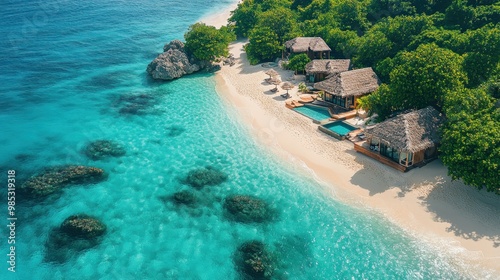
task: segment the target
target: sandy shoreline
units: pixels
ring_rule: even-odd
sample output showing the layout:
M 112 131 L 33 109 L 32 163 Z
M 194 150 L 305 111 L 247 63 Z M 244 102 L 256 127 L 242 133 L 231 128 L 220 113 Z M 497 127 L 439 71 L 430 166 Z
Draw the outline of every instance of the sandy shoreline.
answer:
M 263 73 L 268 69 L 260 65 L 250 66 L 243 50 L 244 41 L 231 44 L 230 51 L 236 59 L 236 66 L 224 66 L 216 75 L 216 89 L 229 108 L 236 111 L 240 118 L 258 142 L 283 159 L 299 167 L 306 175 L 315 177 L 333 197 L 351 205 L 372 209 L 379 212 L 392 222 L 420 240 L 442 251 L 450 252 L 454 257 L 458 269 L 464 269 L 479 279 L 500 279 L 500 198 L 494 194 L 478 191 L 459 182 L 452 182 L 441 162 L 437 160 L 425 166 L 403 174 L 354 151 L 353 144 L 347 141 L 338 141 L 318 131 L 317 126 L 308 119 L 286 108 L 280 94 L 268 91 L 273 87 L 263 82 L 268 76 Z M 218 13 L 208 15 L 199 21 L 218 27 L 226 24 L 231 11 L 237 7 L 237 1 Z M 283 81 L 292 79 L 292 73 L 275 68 L 280 73 Z M 471 271 L 489 271 L 484 274 L 476 274 Z M 297 98 L 297 89 L 290 91 Z
M 338 141 L 319 132 L 316 125 L 306 118 L 286 108 L 279 92 L 273 94 L 269 90 L 274 87 L 263 82 L 268 76 L 263 73 L 268 69 L 260 65 L 252 66 L 248 64 L 243 48 L 243 42 L 236 42 L 229 47 L 236 60 L 234 67 L 225 66 L 216 75 L 217 91 L 230 108 L 237 110 L 239 116 L 259 142 L 284 159 L 300 165 L 304 171 L 324 182 L 328 191 L 338 199 L 352 205 L 374 209 L 380 212 L 391 221 L 419 239 L 439 249 L 453 252 L 458 266 L 468 270 L 473 268 L 490 270 L 490 280 L 500 276 L 500 199 L 492 194 L 478 191 L 459 182 L 452 182 L 446 174 L 446 169 L 439 161 L 435 161 L 422 168 L 418 168 L 403 174 L 354 151 L 352 143 L 345 141 Z M 280 72 L 283 81 L 291 79 L 291 72 L 274 68 Z M 291 91 L 293 97 L 297 96 L 296 89 Z
M 204 23 L 208 25 L 214 26 L 217 28 L 227 25 L 227 21 L 230 16 L 232 11 L 236 9 L 239 1 L 233 1 L 233 3 L 228 5 L 228 6 L 221 10 L 215 13 L 209 14 L 199 19 L 199 21 Z

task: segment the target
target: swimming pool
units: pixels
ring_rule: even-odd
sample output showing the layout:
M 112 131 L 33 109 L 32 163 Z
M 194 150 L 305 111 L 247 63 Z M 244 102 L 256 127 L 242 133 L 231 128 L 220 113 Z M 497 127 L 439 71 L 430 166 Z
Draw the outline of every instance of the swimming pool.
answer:
M 335 138 L 340 140 L 344 140 L 349 132 L 356 130 L 357 128 L 344 121 L 338 121 L 318 126 L 319 130 Z
M 344 136 L 348 134 L 350 132 L 354 130 L 356 130 L 356 128 L 347 123 L 343 121 L 337 121 L 339 122 L 328 123 L 330 124 L 325 124 L 324 127 L 342 136 Z
M 319 122 L 319 121 L 330 118 L 331 116 L 327 108 L 323 107 L 316 106 L 304 105 L 305 106 L 297 107 L 296 107 L 292 109 L 312 119 Z

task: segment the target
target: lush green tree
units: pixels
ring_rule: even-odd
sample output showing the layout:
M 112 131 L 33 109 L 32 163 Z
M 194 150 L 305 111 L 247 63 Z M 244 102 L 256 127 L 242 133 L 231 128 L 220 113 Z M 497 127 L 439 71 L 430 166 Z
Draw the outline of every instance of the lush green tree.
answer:
M 304 7 L 299 9 L 300 18 L 302 21 L 309 20 L 317 19 L 322 14 L 328 13 L 332 9 L 333 5 L 331 0 L 313 0 L 310 4 Z
M 275 59 L 280 56 L 283 49 L 283 45 L 279 42 L 278 37 L 274 30 L 269 27 L 263 27 L 254 29 L 250 32 L 249 39 L 249 44 L 247 44 L 245 49 L 247 53 L 249 60 L 251 64 L 256 64 L 263 61 L 271 61 Z
M 449 49 L 459 54 L 465 54 L 465 48 L 468 44 L 468 38 L 458 30 L 449 30 L 442 28 L 430 28 L 415 36 L 413 40 L 409 45 L 407 49 L 410 50 L 414 50 L 423 44 L 427 44 L 434 43 L 440 47 Z
M 338 28 L 330 28 L 326 34 L 322 36 L 325 41 L 330 47 L 332 50 L 332 56 L 338 58 L 352 58 L 357 52 L 356 44 L 356 40 L 358 40 L 358 37 L 355 31 L 346 30 L 342 30 Z
M 447 7 L 445 14 L 445 22 L 450 25 L 459 28 L 464 31 L 468 29 L 476 29 L 491 23 L 495 24 L 500 22 L 500 5 L 498 5 L 498 1 L 478 1 L 455 0 Z M 477 3 L 470 3 L 475 2 Z
M 339 27 L 343 30 L 355 30 L 360 34 L 366 30 L 369 26 L 369 23 L 367 19 L 367 1 L 338 0 L 333 6 L 332 11 L 336 16 L 332 18 L 339 23 Z
M 231 12 L 231 15 L 228 21 L 234 23 L 234 29 L 237 36 L 244 37 L 248 37 L 250 30 L 256 25 L 259 14 L 262 12 L 260 6 L 254 3 L 253 0 L 246 0 L 238 4 L 237 9 Z
M 203 23 L 197 23 L 192 25 L 191 25 L 188 31 L 184 36 L 186 41 L 185 46 L 186 50 L 200 60 L 205 60 L 210 61 L 218 57 L 228 55 L 228 46 L 230 42 L 236 39 L 234 34 L 226 27 L 218 29 L 212 26 L 208 26 Z
M 257 24 L 254 29 L 268 28 L 272 28 L 273 32 L 278 36 L 278 41 L 282 44 L 286 41 L 295 37 L 299 35 L 297 28 L 298 25 L 296 19 L 296 15 L 289 9 L 283 7 L 279 7 L 266 11 L 259 15 Z
M 355 64 L 359 66 L 370 66 L 375 64 L 379 61 L 385 58 L 391 57 L 397 53 L 393 50 L 395 45 L 388 39 L 386 35 L 381 32 L 369 32 L 352 43 L 357 44 L 357 50 L 355 55 L 353 59 Z
M 399 51 L 404 49 L 414 40 L 415 36 L 417 36 L 426 30 L 432 28 L 434 21 L 433 17 L 424 15 L 419 15 L 417 16 L 399 16 L 392 18 L 387 18 L 382 20 L 374 26 L 370 31 L 373 32 L 381 32 L 393 43 L 396 50 Z
M 400 15 L 412 15 L 416 13 L 416 9 L 409 1 L 391 0 L 371 0 L 368 9 L 368 17 L 372 22 L 376 22 L 383 18 L 388 17 L 392 17 Z
M 296 10 L 300 8 L 306 7 L 307 6 L 311 4 L 312 0 L 294 0 L 291 6 L 291 9 Z
M 447 121 L 443 129 L 440 151 L 443 162 L 448 168 L 449 175 L 454 179 L 460 179 L 465 183 L 480 189 L 485 188 L 490 191 L 500 194 L 499 176 L 500 172 L 500 109 L 495 107 L 491 99 L 483 89 L 465 89 L 449 93 L 445 100 L 445 110 Z
M 292 70 L 295 72 L 295 73 L 304 71 L 306 64 L 310 62 L 311 61 L 307 54 L 302 53 L 304 54 L 300 54 L 292 56 L 289 61 L 287 65 L 287 69 Z
M 403 52 L 397 59 L 397 64 L 390 74 L 390 91 L 394 92 L 393 97 L 394 107 L 404 109 L 419 109 L 431 105 L 437 107 L 441 107 L 443 103 L 443 99 L 446 93 L 460 89 L 467 80 L 466 76 L 462 68 L 463 58 L 457 54 L 447 49 L 443 49 L 434 44 L 422 45 L 412 52 Z
M 374 93 L 361 97 L 358 102 L 359 102 L 358 107 L 370 112 L 371 115 L 375 113 L 380 117 L 378 118 L 382 120 L 389 116 L 396 109 L 392 107 L 392 100 L 394 92 L 392 92 L 387 84 L 382 84 Z
M 255 3 L 259 4 L 262 9 L 262 11 L 266 11 L 282 7 L 287 9 L 290 10 L 292 3 L 290 0 L 253 0 L 255 1 Z
M 469 79 L 469 87 L 475 87 L 488 80 L 491 75 L 496 68 L 500 61 L 500 28 L 491 25 L 487 25 L 479 29 L 467 32 L 464 34 L 467 39 L 467 43 L 465 49 L 467 51 L 464 62 L 464 68 L 468 75 Z

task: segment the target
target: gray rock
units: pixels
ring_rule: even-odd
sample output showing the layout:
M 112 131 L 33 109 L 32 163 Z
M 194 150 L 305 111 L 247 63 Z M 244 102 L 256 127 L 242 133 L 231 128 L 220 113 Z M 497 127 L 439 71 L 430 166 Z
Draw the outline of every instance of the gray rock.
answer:
M 200 66 L 196 64 L 192 64 L 189 59 L 186 53 L 181 51 L 177 49 L 169 49 L 169 50 L 161 54 L 150 63 L 147 68 L 147 72 L 155 79 L 170 80 L 178 78 L 184 75 L 199 71 L 200 70 Z
M 176 49 L 182 52 L 185 52 L 184 45 L 184 43 L 179 40 L 173 40 L 165 45 L 163 49 L 165 53 L 166 52 L 171 49 Z
M 199 61 L 194 58 L 189 56 L 184 47 L 184 43 L 178 40 L 174 40 L 164 46 L 164 52 L 154 59 L 147 67 L 147 71 L 154 79 L 167 80 L 175 79 L 183 76 L 189 74 L 203 70 L 207 72 L 214 72 L 220 70 L 220 65 L 214 64 L 208 61 Z

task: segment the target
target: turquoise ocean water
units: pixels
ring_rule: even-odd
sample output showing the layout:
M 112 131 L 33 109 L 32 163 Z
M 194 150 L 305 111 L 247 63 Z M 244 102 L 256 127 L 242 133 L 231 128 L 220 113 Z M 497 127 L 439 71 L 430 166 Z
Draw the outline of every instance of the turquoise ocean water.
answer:
M 215 91 L 214 78 L 210 75 L 195 75 L 168 83 L 153 82 L 146 76 L 145 67 L 161 50 L 164 43 L 175 38 L 181 38 L 187 27 L 205 14 L 225 7 L 232 1 L 214 0 L 178 1 L 174 0 L 128 1 L 119 0 L 79 1 L 68 0 L 26 1 L 2 1 L 0 13 L 1 35 L 0 93 L 0 143 L 1 197 L 0 218 L 7 221 L 5 186 L 7 169 L 16 169 L 18 180 L 23 180 L 44 167 L 65 164 L 82 164 L 100 167 L 109 172 L 109 179 L 99 184 L 68 187 L 61 193 L 38 203 L 20 202 L 16 208 L 16 273 L 7 272 L 7 228 L 1 227 L 0 279 L 240 279 L 233 260 L 235 249 L 245 241 L 259 240 L 268 245 L 279 264 L 275 279 L 460 279 L 468 277 L 446 255 L 433 250 L 368 210 L 352 208 L 329 197 L 311 177 L 298 178 L 292 167 L 272 157 L 254 142 L 233 111 L 226 108 Z M 47 252 L 45 244 L 52 228 L 59 226 L 66 217 L 78 213 L 85 213 L 98 217 L 107 225 L 107 233 L 98 246 L 74 255 L 61 264 L 43 261 Z M 274 221 L 263 224 L 243 224 L 228 220 L 221 204 L 225 197 L 234 194 L 249 194 L 263 199 L 272 205 L 278 215 Z M 178 207 L 160 198 L 191 188 L 181 181 L 190 170 L 208 165 L 219 168 L 229 176 L 222 185 L 195 190 L 200 202 L 196 208 Z M 128 152 L 125 157 L 91 161 L 80 152 L 90 140 L 109 139 L 121 142 Z M 124 113 L 132 96 L 145 95 L 150 98 L 137 114 Z

